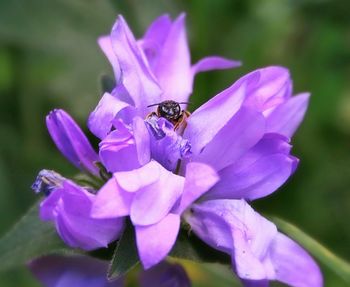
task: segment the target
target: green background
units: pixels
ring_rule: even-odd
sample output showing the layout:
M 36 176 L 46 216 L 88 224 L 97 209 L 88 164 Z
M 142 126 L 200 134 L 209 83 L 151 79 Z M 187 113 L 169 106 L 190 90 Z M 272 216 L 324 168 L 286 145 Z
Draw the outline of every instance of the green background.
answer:
M 295 92 L 310 91 L 312 95 L 310 106 L 304 122 L 293 140 L 294 154 L 302 160 L 297 172 L 277 193 L 253 203 L 257 210 L 265 214 L 278 216 L 293 222 L 343 258 L 350 260 L 350 23 L 350 1 L 344 0 L 241 0 L 152 1 L 62 0 L 0 0 L 0 226 L 0 236 L 25 212 L 36 198 L 29 188 L 38 171 L 43 168 L 54 169 L 66 176 L 72 176 L 76 171 L 58 152 L 49 137 L 44 124 L 45 115 L 53 108 L 64 108 L 86 129 L 85 124 L 88 114 L 96 105 L 101 95 L 98 78 L 103 74 L 112 75 L 111 69 L 96 43 L 98 36 L 109 32 L 117 14 L 123 14 L 137 37 L 141 37 L 144 30 L 156 16 L 168 12 L 174 17 L 182 11 L 187 12 L 187 26 L 193 62 L 204 56 L 215 54 L 243 61 L 243 67 L 234 70 L 201 74 L 195 80 L 192 109 L 201 104 L 247 72 L 268 65 L 284 65 L 290 69 L 294 82 Z M 39 286 L 25 268 L 0 274 L 0 286 Z M 188 267 L 198 286 L 212 286 L 207 279 L 209 271 L 190 265 Z M 326 286 L 335 287 L 346 287 L 346 283 L 323 266 Z M 229 282 L 221 286 L 233 286 Z

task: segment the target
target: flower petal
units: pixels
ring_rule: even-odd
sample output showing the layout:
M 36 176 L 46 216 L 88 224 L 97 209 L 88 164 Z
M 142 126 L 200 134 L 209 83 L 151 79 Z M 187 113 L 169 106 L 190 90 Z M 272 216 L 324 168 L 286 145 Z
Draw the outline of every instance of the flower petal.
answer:
M 157 65 L 155 66 L 154 73 L 163 91 L 162 100 L 173 100 L 179 102 L 186 102 L 192 90 L 192 82 L 190 56 L 185 26 L 185 14 L 181 14 L 172 24 L 168 32 L 167 37 L 161 49 Z
M 120 100 L 108 93 L 104 93 L 104 94 L 94 111 L 90 115 L 88 121 L 88 126 L 91 132 L 100 139 L 104 139 L 112 129 L 112 123 L 116 116 L 120 112 L 124 109 L 133 109 L 129 104 L 125 102 Z
M 99 159 L 97 154 L 94 150 L 83 132 L 71 117 L 63 110 L 52 110 L 46 118 L 46 124 L 49 132 L 53 140 L 57 147 L 66 158 L 74 164 L 77 168 L 86 170 L 93 174 L 98 175 L 99 171 L 95 164 Z
M 191 283 L 189 278 L 184 269 L 180 264 L 175 264 L 164 261 L 161 263 L 146 271 L 141 271 L 139 277 L 139 281 L 140 287 L 148 287 L 152 286 L 165 287 L 190 287 Z
M 261 112 L 276 106 L 286 101 L 291 95 L 292 83 L 289 72 L 286 68 L 277 66 L 268 67 L 256 70 L 245 76 L 246 77 L 253 74 L 256 74 L 256 81 L 252 81 L 247 87 L 247 92 L 248 96 L 245 102 L 245 106 L 249 107 Z
M 159 166 L 159 180 L 153 183 L 153 184 L 142 187 L 136 193 L 131 206 L 130 217 L 134 225 L 147 225 L 156 223 L 166 216 L 170 211 L 181 195 L 183 191 L 185 179 L 168 171 L 158 164 Z
M 103 52 L 112 66 L 114 72 L 115 78 L 117 83 L 119 83 L 121 72 L 117 57 L 116 56 L 113 49 L 111 40 L 110 36 L 103 36 L 98 38 L 98 43 Z
M 155 183 L 160 180 L 161 174 L 161 167 L 158 163 L 154 161 L 150 161 L 149 163 L 143 166 L 138 169 L 133 170 L 124 172 L 116 172 L 114 175 L 117 181 L 119 186 L 123 189 L 128 192 L 136 192 L 146 187 Z
M 191 143 L 193 154 L 199 154 L 202 150 L 239 110 L 246 95 L 246 83 L 238 84 L 236 83 L 231 86 L 198 108 L 189 118 L 187 122 L 187 126 L 184 133 L 184 138 L 188 139 Z
M 232 60 L 217 56 L 210 56 L 202 59 L 192 66 L 192 72 L 193 76 L 198 73 L 201 72 L 209 71 L 219 69 L 226 69 L 233 68 L 241 66 L 241 62 L 239 61 Z
M 267 119 L 267 123 L 266 127 L 268 132 L 275 132 L 280 133 L 288 137 L 292 136 L 302 121 L 306 112 L 310 95 L 311 94 L 305 93 L 293 97 L 284 103 L 275 108 L 272 113 L 268 115 Z
M 124 124 L 120 123 L 116 128 L 116 130 L 112 131 L 109 135 L 102 140 L 99 145 L 100 149 L 99 155 L 101 160 L 103 164 L 109 172 L 125 171 L 132 170 L 136 168 L 140 167 L 140 164 L 137 152 L 134 136 Z
M 160 102 L 160 97 L 161 91 L 155 79 L 146 62 L 147 61 L 141 49 L 140 50 L 134 37 L 123 17 L 119 16 L 112 30 L 111 35 L 112 47 L 118 59 L 120 67 L 122 71 L 122 84 L 125 88 L 134 102 L 134 106 L 138 108 L 140 113 L 139 116 L 145 117 L 147 113 L 147 107 L 148 105 Z
M 114 218 L 121 217 L 129 215 L 130 206 L 134 195 L 131 193 L 125 191 L 118 186 L 116 179 L 113 177 L 108 181 L 107 181 L 97 193 L 92 205 L 91 214 L 92 218 Z
M 291 286 L 306 287 L 319 287 L 323 286 L 323 280 L 321 272 L 317 264 L 307 252 L 296 243 L 285 235 L 278 233 L 272 244 L 270 256 L 272 263 L 276 271 L 276 275 L 275 279 Z
M 54 221 L 57 231 L 66 244 L 74 248 L 80 248 L 86 250 L 91 250 L 106 246 L 111 242 L 118 238 L 123 228 L 124 224 L 123 218 L 101 219 L 96 219 L 91 217 L 91 211 L 92 205 L 95 195 L 90 193 L 81 187 L 67 180 L 63 182 L 63 186 L 52 192 L 44 201 L 49 200 L 52 195 L 55 199 L 48 204 L 42 203 L 40 208 L 45 208 L 46 210 L 40 213 L 43 215 L 49 214 L 53 215 L 42 219 Z M 59 194 L 59 199 L 55 196 Z M 48 209 L 51 208 L 51 213 Z
M 194 156 L 192 160 L 203 162 L 209 164 L 217 170 L 220 170 L 233 163 L 259 141 L 265 133 L 265 120 L 262 114 L 256 111 L 246 108 L 242 108 L 235 116 L 230 119 L 227 123 L 214 137 L 206 146 L 202 152 L 198 156 Z
M 41 257 L 30 262 L 29 267 L 31 271 L 42 284 L 47 287 L 59 287 L 57 286 L 66 287 L 70 286 L 79 287 L 122 287 L 124 279 L 120 279 L 113 282 L 108 282 L 105 274 L 106 274 L 108 266 L 107 262 L 87 256 L 68 256 L 48 255 L 50 256 Z
M 144 165 L 150 161 L 150 136 L 147 128 L 145 124 L 144 120 L 139 117 L 135 117 L 133 120 L 133 130 L 138 160 L 140 164 L 140 165 Z
M 170 213 L 160 221 L 155 224 L 147 226 L 135 226 L 136 234 L 136 241 L 140 259 L 145 270 L 153 266 L 157 264 L 165 258 L 168 254 L 172 248 L 176 240 L 178 233 L 180 225 L 180 216 L 175 214 Z
M 150 68 L 154 71 L 159 61 L 161 50 L 168 35 L 171 28 L 172 22 L 169 16 L 166 14 L 159 17 L 150 25 L 145 34 L 143 38 L 138 41 L 138 43 L 142 49 L 148 61 Z
M 281 154 L 274 154 L 272 155 L 264 156 L 252 164 L 242 169 L 240 166 L 240 162 L 227 167 L 219 172 L 220 180 L 205 196 L 206 199 L 239 199 L 243 198 L 248 200 L 252 200 L 266 196 L 272 193 L 280 187 L 289 177 L 293 173 L 296 162 L 296 159 L 287 155 Z
M 186 165 L 185 181 L 184 190 L 181 198 L 180 205 L 176 209 L 175 213 L 180 214 L 186 209 L 204 193 L 210 189 L 219 179 L 219 178 L 215 170 L 211 167 L 205 164 L 195 162 L 191 162 Z

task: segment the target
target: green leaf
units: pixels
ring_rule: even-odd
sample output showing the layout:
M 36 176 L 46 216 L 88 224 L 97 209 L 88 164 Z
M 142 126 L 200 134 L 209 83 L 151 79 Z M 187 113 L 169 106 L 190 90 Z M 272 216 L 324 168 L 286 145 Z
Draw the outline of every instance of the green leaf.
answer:
M 174 247 L 173 248 L 170 253 L 171 257 L 190 260 L 198 262 L 218 263 L 227 264 L 231 264 L 231 260 L 229 255 L 219 251 L 215 250 L 207 245 L 194 235 L 189 235 L 186 230 L 181 230 L 178 237 Z
M 127 225 L 125 230 L 121 238 L 118 242 L 112 260 L 111 260 L 107 276 L 109 281 L 115 280 L 122 276 L 137 265 L 139 261 L 136 245 L 135 236 L 132 224 L 129 222 Z
M 38 213 L 38 204 L 35 204 L 19 222 L 6 234 L 0 240 L 0 272 L 26 263 L 30 260 L 43 255 L 55 253 L 74 253 L 72 249 L 67 248 L 57 235 L 57 233 L 51 223 L 40 221 Z
M 322 263 L 327 266 L 341 277 L 347 282 L 350 283 L 350 264 L 333 253 L 328 249 L 315 240 L 295 226 L 279 218 L 273 218 L 273 222 L 275 222 L 279 229 L 286 234 L 298 242 L 304 247 L 316 258 Z

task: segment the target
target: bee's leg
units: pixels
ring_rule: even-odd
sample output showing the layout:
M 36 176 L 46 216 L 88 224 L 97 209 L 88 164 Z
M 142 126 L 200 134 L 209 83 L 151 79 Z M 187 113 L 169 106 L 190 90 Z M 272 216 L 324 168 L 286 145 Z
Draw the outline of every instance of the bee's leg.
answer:
M 154 116 L 155 116 L 159 117 L 158 116 L 156 112 L 153 112 L 149 113 L 146 117 L 146 119 L 148 119 Z
M 174 126 L 174 130 L 178 133 L 176 134 L 182 135 L 187 125 L 187 118 L 191 115 L 189 111 L 183 110 L 179 119 L 175 125 Z

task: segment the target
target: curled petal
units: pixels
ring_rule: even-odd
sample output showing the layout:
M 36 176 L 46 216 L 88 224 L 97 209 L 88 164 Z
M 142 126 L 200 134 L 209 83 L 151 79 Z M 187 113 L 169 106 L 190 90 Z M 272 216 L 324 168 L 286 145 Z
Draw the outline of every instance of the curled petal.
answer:
M 75 248 L 80 248 L 86 250 L 91 250 L 106 246 L 111 242 L 118 238 L 123 228 L 123 218 L 103 219 L 91 218 L 91 211 L 93 202 L 95 195 L 90 193 L 81 187 L 66 179 L 61 187 L 50 194 L 40 205 L 40 215 L 43 220 L 47 220 L 54 221 L 57 230 L 60 236 L 68 246 Z
M 284 135 L 288 137 L 291 137 L 299 126 L 303 119 L 308 106 L 310 94 L 305 93 L 293 97 L 284 103 L 275 108 L 267 117 L 267 125 L 266 127 L 268 132 L 276 132 Z
M 265 156 L 243 169 L 239 166 L 240 162 L 227 167 L 219 172 L 220 180 L 210 191 L 209 193 L 205 195 L 207 199 L 225 199 L 239 199 L 243 198 L 248 200 L 252 200 L 266 196 L 278 189 L 289 177 L 294 171 L 297 160 L 293 157 L 281 154 L 272 154 L 274 155 Z
M 54 142 L 63 155 L 79 169 L 86 170 L 93 174 L 98 175 L 98 169 L 95 164 L 99 159 L 98 156 L 87 139 L 83 132 L 75 122 L 64 110 L 59 109 L 51 111 L 49 115 L 46 118 L 46 124 L 49 132 Z
M 112 65 L 115 77 L 117 83 L 119 83 L 121 74 L 121 72 L 118 60 L 115 53 L 114 53 L 110 36 L 102 36 L 98 38 L 98 43 L 100 47 L 110 63 Z
M 134 194 L 124 191 L 117 183 L 116 179 L 113 176 L 108 182 L 104 184 L 97 194 L 93 202 L 91 213 L 92 218 L 116 218 L 125 216 L 129 215 L 130 207 Z
M 147 113 L 147 107 L 148 105 L 160 102 L 160 97 L 161 91 L 156 80 L 155 79 L 153 74 L 146 63 L 146 59 L 142 51 L 139 47 L 133 35 L 123 17 L 119 16 L 113 28 L 112 27 L 111 38 L 112 46 L 118 60 L 122 74 L 122 78 L 121 82 L 133 101 L 133 105 L 139 109 L 140 116 L 144 117 Z
M 161 261 L 167 256 L 174 244 L 176 240 L 180 226 L 180 216 L 178 215 L 169 213 L 169 214 L 156 224 L 145 226 L 135 226 L 136 234 L 136 240 L 140 259 L 144 268 L 144 269 L 148 269 L 157 264 Z
M 251 75 L 255 75 L 255 81 L 251 81 L 247 88 L 247 98 L 245 102 L 245 106 L 249 107 L 261 112 L 272 108 L 284 102 L 291 97 L 292 83 L 289 72 L 286 68 L 277 66 L 272 66 L 253 71 L 238 81 L 243 81 L 245 77 L 249 77 Z
M 119 113 L 123 110 L 128 110 L 129 113 L 133 113 L 133 108 L 127 103 L 118 99 L 114 96 L 108 93 L 105 93 L 98 104 L 94 111 L 90 115 L 88 121 L 88 126 L 91 132 L 100 139 L 104 139 L 108 135 L 112 128 L 113 122 L 117 115 Z
M 219 69 L 226 69 L 233 68 L 241 66 L 241 62 L 239 61 L 232 60 L 223 58 L 224 57 L 213 56 L 209 56 L 211 57 L 206 57 L 202 59 L 192 66 L 192 72 L 193 76 L 198 73 L 201 72 L 209 71 Z
M 323 280 L 321 272 L 317 264 L 307 252 L 296 243 L 285 235 L 279 233 L 274 240 L 273 240 L 270 253 L 271 261 L 276 272 L 275 280 L 278 280 L 291 286 L 306 287 L 319 287 L 323 286 Z
M 176 209 L 176 214 L 181 214 L 186 209 L 202 195 L 210 189 L 219 179 L 219 178 L 215 170 L 211 167 L 205 164 L 195 162 L 191 162 L 186 165 L 185 179 L 185 183 L 183 193 L 181 198 L 180 205 Z
M 213 166 L 216 170 L 220 170 L 233 163 L 244 154 L 252 147 L 263 137 L 265 130 L 265 120 L 262 114 L 254 110 L 243 108 L 238 111 L 214 137 L 207 145 L 200 154 L 193 157 L 194 160 L 204 162 Z
M 188 119 L 187 126 L 184 133 L 184 137 L 190 141 L 192 146 L 192 152 L 195 154 L 199 154 L 202 150 L 240 109 L 246 94 L 246 83 L 238 84 L 236 83 L 231 86 L 198 108 Z
M 130 215 L 133 224 L 138 225 L 147 225 L 156 223 L 166 216 L 180 197 L 183 191 L 184 185 L 184 178 L 176 175 L 165 169 L 157 163 L 159 166 L 159 179 L 155 182 L 153 184 L 142 187 L 136 193 L 131 206 Z

